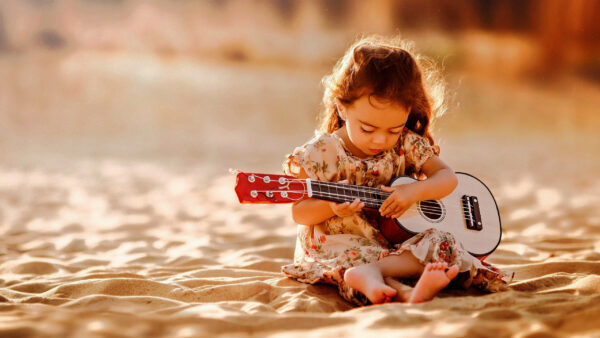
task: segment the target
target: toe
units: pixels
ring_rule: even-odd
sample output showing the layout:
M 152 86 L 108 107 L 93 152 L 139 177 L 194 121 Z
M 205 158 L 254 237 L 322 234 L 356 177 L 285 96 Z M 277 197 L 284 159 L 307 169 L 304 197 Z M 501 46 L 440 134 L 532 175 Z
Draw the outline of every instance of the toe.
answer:
M 450 267 L 446 273 L 447 277 L 450 279 L 454 279 L 457 275 L 459 270 L 457 265 L 454 265 Z
M 391 287 L 387 286 L 386 287 L 383 291 L 384 295 L 387 297 L 393 297 L 397 294 L 397 290 Z

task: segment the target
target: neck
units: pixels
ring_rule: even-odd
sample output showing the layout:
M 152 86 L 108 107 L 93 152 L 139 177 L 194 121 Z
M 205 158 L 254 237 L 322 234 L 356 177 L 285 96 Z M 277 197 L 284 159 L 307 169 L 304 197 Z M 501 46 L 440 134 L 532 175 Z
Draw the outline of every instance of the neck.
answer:
M 358 198 L 364 203 L 366 208 L 378 209 L 390 194 L 377 188 L 330 182 L 318 181 L 311 181 L 312 197 L 314 198 L 331 201 L 338 203 L 351 202 Z

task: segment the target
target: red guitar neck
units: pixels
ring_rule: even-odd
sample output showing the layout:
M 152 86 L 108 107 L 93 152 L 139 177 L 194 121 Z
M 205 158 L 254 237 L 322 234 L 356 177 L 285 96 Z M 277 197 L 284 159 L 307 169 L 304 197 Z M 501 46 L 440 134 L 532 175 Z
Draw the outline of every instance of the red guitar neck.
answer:
M 292 176 L 238 172 L 235 190 L 240 203 L 291 203 L 306 198 L 314 198 L 331 201 L 339 203 L 350 202 L 357 198 L 364 202 L 366 208 L 378 209 L 384 200 L 391 194 L 376 188 L 330 182 L 319 181 L 304 179 L 298 179 Z

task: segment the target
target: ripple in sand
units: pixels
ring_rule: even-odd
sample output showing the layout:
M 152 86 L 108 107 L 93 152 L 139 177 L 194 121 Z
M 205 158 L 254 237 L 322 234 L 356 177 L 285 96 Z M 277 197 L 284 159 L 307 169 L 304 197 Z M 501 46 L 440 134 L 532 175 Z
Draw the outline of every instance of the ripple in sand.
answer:
M 512 310 L 508 309 L 494 309 L 492 310 L 482 311 L 475 316 L 476 318 L 488 320 L 513 320 L 522 318 L 522 315 L 517 311 Z
M 25 261 L 25 262 L 17 260 L 4 263 L 0 267 L 0 272 L 3 274 L 7 273 L 18 274 L 26 274 L 43 275 L 52 274 L 60 271 L 59 265 L 54 263 L 49 262 L 40 260 Z

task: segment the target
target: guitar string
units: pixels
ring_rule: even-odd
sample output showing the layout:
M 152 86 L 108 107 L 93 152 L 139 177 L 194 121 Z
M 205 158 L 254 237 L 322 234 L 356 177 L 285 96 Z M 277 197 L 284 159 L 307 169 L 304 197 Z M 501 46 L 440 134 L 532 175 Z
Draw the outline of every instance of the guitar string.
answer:
M 355 198 L 343 194 L 339 194 L 331 192 L 319 191 L 319 193 L 325 197 L 337 198 L 335 200 L 341 200 L 345 202 L 353 202 Z M 380 206 L 382 201 L 372 198 L 366 196 L 363 198 L 359 196 L 358 198 L 362 201 L 360 202 L 368 203 L 377 207 Z M 445 208 L 438 208 L 422 204 L 428 201 L 421 201 L 420 209 L 424 211 L 428 211 L 434 214 L 439 210 Z M 293 191 L 287 190 L 288 193 L 295 193 L 304 195 L 306 191 Z M 276 190 L 254 190 L 260 192 L 271 192 L 275 193 L 279 191 Z M 468 207 L 463 207 L 463 211 L 470 211 Z M 456 208 L 450 208 L 451 210 L 456 211 Z M 288 198 L 292 200 L 298 200 L 296 199 Z M 444 213 L 438 213 L 440 215 Z
M 367 198 L 366 193 L 377 195 L 381 197 L 388 197 L 392 194 L 380 190 L 376 188 L 349 185 L 339 188 L 343 189 L 347 189 L 351 192 L 363 192 L 365 195 L 364 203 L 369 208 L 369 204 L 375 207 L 374 209 L 379 209 L 381 201 L 378 199 Z M 441 213 L 438 208 L 424 207 L 423 205 L 417 206 L 416 205 L 409 208 L 405 211 L 419 209 L 419 206 L 422 212 L 425 212 L 435 216 L 440 216 L 444 214 L 443 209 Z M 323 185 L 328 188 L 333 187 L 338 191 L 339 183 L 327 184 L 330 182 L 318 181 L 313 181 L 319 185 Z M 472 224 L 474 221 L 470 211 L 468 207 L 463 207 L 463 214 Z M 307 180 L 299 179 L 284 179 L 284 182 L 292 183 L 292 181 L 296 181 L 304 186 Z M 352 198 L 345 195 L 335 194 L 328 191 L 328 197 L 334 197 Z M 302 197 L 306 193 L 304 191 L 296 191 L 296 193 L 300 193 Z M 288 198 L 291 200 L 298 200 L 302 198 L 303 197 L 296 199 Z M 448 208 L 453 211 L 457 210 L 454 208 Z M 326 194 L 323 190 L 320 192 Z M 261 192 L 267 192 L 266 190 Z M 347 202 L 351 202 L 349 199 Z
M 418 210 L 420 209 L 425 212 L 436 216 L 440 216 L 444 215 L 444 212 L 438 212 L 439 209 L 413 205 L 406 210 Z M 463 206 L 463 213 L 469 221 L 474 222 L 473 218 L 470 213 L 469 209 Z M 328 194 L 331 195 L 326 197 L 348 197 L 348 196 L 331 193 Z M 453 212 L 457 212 L 457 208 L 451 207 L 443 210 L 449 210 Z M 376 206 L 376 210 L 379 205 L 373 202 L 373 198 L 367 201 Z M 297 193 L 305 193 L 299 191 Z M 348 202 L 352 202 L 349 199 Z M 378 202 L 380 201 L 375 200 Z M 364 204 L 367 205 L 367 203 Z
M 388 197 L 392 194 L 384 191 L 377 188 L 353 185 L 349 185 L 332 182 L 320 181 L 311 181 L 317 185 L 322 185 L 328 188 L 328 190 L 332 187 L 336 189 L 348 190 L 351 192 L 365 193 L 377 195 L 383 197 Z M 363 198 L 362 199 L 359 194 L 359 199 L 363 202 L 371 204 L 377 207 L 381 202 L 380 200 L 367 197 Z M 425 207 L 421 204 L 420 209 L 424 211 L 429 211 L 429 213 L 436 215 L 442 215 L 443 213 L 438 212 L 439 208 Z M 318 192 L 327 195 L 326 197 L 342 197 L 342 201 L 346 198 L 351 198 L 353 197 L 330 192 L 320 191 Z M 284 181 L 289 183 L 296 182 L 304 185 L 307 181 L 304 179 L 291 179 L 285 178 Z M 468 218 L 471 218 L 469 207 L 463 207 L 463 211 Z M 304 195 L 304 191 L 288 191 L 291 192 L 300 193 Z M 347 200 L 347 202 L 351 202 L 355 199 Z M 406 209 L 408 210 L 413 209 L 417 206 Z M 456 211 L 455 207 L 450 210 Z M 260 191 L 264 193 L 268 191 Z M 295 199 L 290 198 L 291 200 Z
M 414 205 L 408 208 L 407 210 L 421 210 L 429 214 L 440 216 L 446 214 L 443 212 L 438 212 L 439 208 L 434 208 L 419 206 Z M 380 205 L 375 203 L 373 199 L 365 201 L 365 205 L 374 205 L 376 210 Z M 345 195 L 341 195 L 330 193 L 328 197 L 339 197 L 352 198 Z M 292 193 L 300 194 L 303 196 L 305 195 L 305 191 L 294 191 L 288 190 L 285 192 Z M 253 190 L 257 192 L 269 193 L 269 192 L 273 193 L 277 193 L 279 191 L 265 190 Z M 447 208 L 443 210 L 448 210 L 456 212 L 458 208 Z M 470 213 L 465 213 L 465 215 L 468 219 L 472 221 L 472 217 L 471 217 Z M 293 200 L 298 200 L 302 198 L 294 199 L 290 197 L 287 197 L 288 199 Z M 463 211 L 469 211 L 468 208 L 463 207 Z M 348 200 L 345 202 L 350 202 L 353 200 Z
M 336 191 L 341 188 L 344 193 L 344 189 L 349 190 L 349 192 L 355 192 L 368 194 L 372 194 L 383 197 L 390 197 L 391 193 L 383 191 L 377 188 L 372 187 L 368 187 L 353 185 L 343 185 L 339 183 L 322 181 L 313 181 L 310 183 L 316 183 L 316 185 L 323 185 L 327 187 L 327 188 L 332 187 L 336 189 Z M 288 181 L 299 181 L 306 182 L 302 179 L 288 179 Z M 324 191 L 318 191 L 324 193 Z M 331 193 L 330 191 L 327 192 Z
M 433 214 L 441 215 L 445 213 L 441 212 L 438 212 L 439 208 L 424 206 L 421 204 L 418 208 L 424 211 L 427 211 Z M 344 197 L 351 198 L 345 195 L 341 195 L 333 193 L 320 192 L 326 197 L 343 197 L 341 198 L 337 198 L 349 202 L 353 202 L 353 199 L 344 199 Z M 370 199 L 367 198 L 366 200 L 361 199 L 361 201 L 365 201 L 365 203 L 370 203 L 377 206 L 381 206 L 378 200 Z M 453 207 L 440 208 L 444 210 L 458 211 L 458 208 Z M 471 211 L 466 207 L 462 207 L 463 212 L 466 211 Z M 408 210 L 415 207 L 410 208 L 406 210 Z M 297 193 L 302 193 L 301 191 Z
M 313 183 L 317 186 L 321 185 L 327 187 L 327 188 L 344 189 L 350 190 L 351 192 L 366 193 L 374 194 L 379 196 L 383 196 L 387 197 L 391 195 L 391 193 L 383 191 L 379 188 L 363 186 L 345 184 L 334 182 L 330 182 L 324 181 L 312 180 L 311 183 Z M 284 178 L 285 182 L 289 182 L 290 183 L 295 182 L 300 183 L 304 185 L 306 183 L 306 179 L 298 179 L 294 178 L 290 179 L 288 178 Z
M 389 192 L 386 192 L 374 187 L 370 187 L 354 185 L 345 184 L 333 182 L 319 181 L 315 180 L 311 180 L 311 183 L 314 183 L 316 185 L 322 185 L 330 187 L 338 187 L 352 190 L 362 192 L 369 192 L 383 195 L 390 194 Z M 294 182 L 303 184 L 306 183 L 306 179 L 287 179 L 286 177 L 285 181 L 290 183 Z
M 385 192 L 377 188 L 369 187 L 365 187 L 353 185 L 348 185 L 348 187 L 345 186 L 338 189 L 346 189 L 349 187 L 350 192 L 359 192 L 374 194 L 383 197 L 389 197 L 392 193 Z M 324 185 L 328 187 L 334 187 L 337 191 L 340 184 L 336 183 L 321 181 L 313 181 L 319 185 Z M 440 209 L 433 207 L 423 207 L 421 204 L 421 209 L 424 210 L 436 211 Z M 368 200 L 375 200 L 377 203 L 381 202 L 377 199 L 371 199 L 367 196 L 364 198 Z M 468 207 L 463 207 L 463 211 L 470 211 Z M 331 192 L 318 191 L 321 193 L 324 193 L 335 194 Z M 359 199 L 364 200 L 359 194 Z M 421 201 L 422 203 L 427 201 Z
M 351 202 L 355 199 L 350 196 L 329 191 L 315 191 L 322 194 L 326 197 L 330 197 L 349 202 Z M 376 207 L 380 205 L 382 201 L 378 199 L 369 197 L 365 195 L 364 198 L 359 195 L 359 199 L 363 202 L 372 204 L 376 206 Z M 424 211 L 430 211 L 431 213 L 440 215 L 444 213 L 438 213 L 439 208 L 425 206 L 421 205 L 420 209 Z M 389 197 L 392 193 L 383 192 L 375 188 L 371 188 L 373 192 L 378 192 L 374 195 L 377 195 L 383 197 Z M 366 191 L 358 189 L 352 189 L 353 187 L 362 188 L 359 186 L 351 186 L 340 188 L 342 189 L 346 188 L 350 188 L 350 192 L 362 192 L 366 193 Z M 296 181 L 304 185 L 306 181 L 302 179 L 295 179 L 293 180 L 287 179 L 287 181 Z M 463 211 L 467 214 L 471 212 L 468 207 L 463 207 Z M 299 193 L 304 194 L 304 191 L 294 191 L 295 193 Z M 320 183 L 328 183 L 321 181 L 314 181 Z M 328 184 L 328 188 L 333 186 Z M 421 203 L 428 202 L 426 201 L 421 201 Z M 457 209 L 451 208 L 455 211 Z M 367 188 L 369 187 L 361 187 L 363 188 Z M 337 186 L 335 186 L 338 191 Z
M 340 199 L 351 202 L 356 198 L 335 192 L 327 191 L 319 191 L 317 192 L 328 197 L 341 197 Z M 359 195 L 358 198 L 362 201 L 366 202 L 370 202 L 374 204 L 380 204 L 384 201 L 374 198 L 368 196 L 364 196 L 364 198 Z M 440 209 L 435 207 L 429 206 L 423 206 L 422 203 L 426 203 L 431 200 L 426 200 L 421 202 L 421 208 L 425 209 L 434 210 L 434 211 Z M 468 210 L 467 207 L 463 207 L 464 212 Z M 435 201 L 428 203 L 436 203 Z M 385 196 L 389 198 L 389 195 Z

